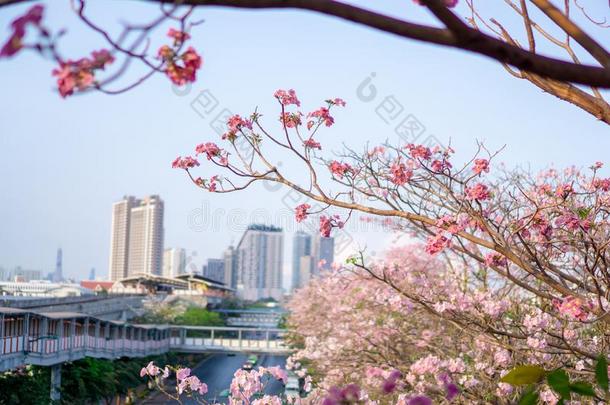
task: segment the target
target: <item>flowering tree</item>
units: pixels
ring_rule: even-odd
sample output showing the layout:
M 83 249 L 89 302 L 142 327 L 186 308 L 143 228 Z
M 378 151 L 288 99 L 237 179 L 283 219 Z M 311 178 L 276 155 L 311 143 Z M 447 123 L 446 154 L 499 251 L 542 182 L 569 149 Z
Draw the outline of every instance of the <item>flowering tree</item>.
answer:
M 159 17 L 145 24 L 127 23 L 117 36 L 97 24 L 87 13 L 85 0 L 75 0 L 74 10 L 86 27 L 99 34 L 107 44 L 107 49 L 92 52 L 90 57 L 68 58 L 60 54 L 58 44 L 64 32 L 55 33 L 43 24 L 43 6 L 37 5 L 11 24 L 11 33 L 0 50 L 0 58 L 12 57 L 25 48 L 55 60 L 58 66 L 53 72 L 57 79 L 58 90 L 62 97 L 85 91 L 96 90 L 111 94 L 124 92 L 142 83 L 156 73 L 166 74 L 173 83 L 180 85 L 194 81 L 203 61 L 194 48 L 186 45 L 191 28 L 200 22 L 190 19 L 196 7 L 217 6 L 258 9 L 263 8 L 297 8 L 333 16 L 406 38 L 460 49 L 492 58 L 502 63 L 512 75 L 529 81 L 546 92 L 575 105 L 605 122 L 610 124 L 610 106 L 598 88 L 610 88 L 610 54 L 595 38 L 580 27 L 579 19 L 595 32 L 609 27 L 606 21 L 590 14 L 577 0 L 566 0 L 560 8 L 548 0 L 525 0 L 504 0 L 508 9 L 522 19 L 527 46 L 521 45 L 517 36 L 507 30 L 498 17 L 487 20 L 472 0 L 464 0 L 465 15 L 461 16 L 450 10 L 458 5 L 458 0 L 413 0 L 417 4 L 426 7 L 442 24 L 441 28 L 397 19 L 369 10 L 330 0 L 300 1 L 296 0 L 183 0 L 174 2 L 166 0 L 147 0 L 160 5 Z M 167 33 L 171 41 L 151 50 L 151 33 L 167 22 L 177 25 Z M 146 68 L 146 73 L 128 85 L 117 86 L 117 82 L 128 70 L 133 60 Z M 549 44 L 568 56 L 569 61 L 540 55 L 537 49 Z M 0 0 L 0 7 L 23 2 L 26 0 Z M 26 35 L 29 30 L 37 34 L 36 41 L 26 42 Z M 114 71 L 101 74 L 117 59 L 121 60 Z M 584 65 L 581 60 L 593 60 L 595 65 Z M 577 84 L 591 86 L 589 91 Z
M 213 403 L 202 398 L 208 391 L 208 386 L 197 377 L 191 374 L 191 370 L 187 368 L 168 366 L 162 368 L 151 362 L 140 370 L 140 376 L 148 379 L 149 385 L 161 392 L 174 401 L 181 404 L 186 398 L 191 399 L 200 404 L 208 404 Z M 285 384 L 287 380 L 287 372 L 276 366 L 266 368 L 260 367 L 256 370 L 247 371 L 243 370 L 237 370 L 231 383 L 229 400 L 231 405 L 281 405 L 285 403 L 294 403 L 294 400 L 273 395 L 264 395 L 267 383 L 272 379 L 276 379 Z M 169 382 L 172 377 L 174 378 L 171 383 Z
M 295 207 L 296 221 L 306 220 L 310 214 L 319 214 L 321 235 L 329 236 L 334 228 L 341 228 L 354 210 L 390 219 L 393 229 L 423 240 L 425 253 L 445 262 L 440 284 L 436 286 L 434 280 L 412 278 L 406 287 L 399 287 L 392 277 L 393 266 L 369 266 L 363 255 L 349 259 L 351 265 L 391 288 L 430 315 L 448 323 L 481 345 L 490 344 L 491 358 L 500 347 L 510 351 L 500 356 L 508 362 L 514 352 L 518 358 L 551 368 L 561 364 L 576 372 L 591 373 L 592 362 L 607 349 L 608 277 L 608 260 L 610 180 L 597 175 L 603 163 L 597 162 L 586 171 L 570 168 L 561 172 L 551 169 L 537 175 L 515 171 L 498 170 L 491 172 L 497 154 L 480 145 L 476 155 L 458 165 L 452 149 L 419 145 L 380 145 L 360 153 L 348 149 L 339 159 L 325 159 L 322 155 L 321 132 L 334 124 L 333 110 L 346 105 L 342 99 L 327 99 L 325 105 L 308 113 L 301 112 L 299 99 L 293 90 L 278 90 L 275 94 L 279 107 L 279 135 L 267 129 L 258 111 L 246 118 L 237 115 L 230 118 L 223 138 L 228 146 L 225 150 L 213 142 L 202 143 L 195 148 L 195 156 L 179 157 L 172 164 L 174 168 L 184 169 L 195 185 L 212 192 L 223 193 L 239 191 L 258 181 L 278 182 L 295 190 L 313 201 Z M 265 153 L 271 145 L 284 150 L 302 163 L 309 176 L 303 183 L 293 180 L 271 163 Z M 206 179 L 193 175 L 199 156 L 224 173 Z M 345 216 L 321 214 L 330 207 L 346 210 Z M 327 182 L 340 188 L 331 192 Z M 502 371 L 493 369 L 490 374 L 500 376 Z M 398 279 L 410 280 L 402 274 Z M 311 208 L 314 201 L 320 208 Z
M 483 268 L 468 268 L 458 265 L 450 266 L 437 258 L 425 254 L 423 246 L 411 245 L 391 250 L 383 260 L 364 269 L 348 267 L 311 282 L 292 298 L 290 324 L 293 333 L 292 342 L 299 349 L 288 363 L 305 364 L 319 390 L 329 390 L 333 387 L 357 384 L 361 400 L 403 404 L 456 402 L 505 404 L 516 403 L 523 391 L 506 382 L 510 371 L 523 364 L 536 364 L 538 372 L 564 367 L 584 386 L 590 388 L 595 364 L 579 350 L 600 350 L 594 341 L 602 337 L 594 326 L 577 321 L 557 310 L 541 308 L 540 303 L 516 293 L 509 283 L 491 284 L 476 279 L 465 280 Z M 545 381 L 538 389 L 541 403 L 556 404 L 561 396 Z M 572 352 L 558 348 L 556 334 L 563 334 L 572 346 Z M 604 394 L 590 389 L 589 393 L 601 400 Z

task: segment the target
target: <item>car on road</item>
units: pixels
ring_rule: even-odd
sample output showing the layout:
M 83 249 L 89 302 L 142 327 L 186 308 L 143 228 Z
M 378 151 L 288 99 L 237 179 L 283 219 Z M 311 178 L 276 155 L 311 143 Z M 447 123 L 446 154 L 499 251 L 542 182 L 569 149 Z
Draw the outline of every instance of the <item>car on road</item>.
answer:
M 298 378 L 297 378 L 293 376 L 289 376 L 285 386 L 285 390 L 284 392 L 287 397 L 297 398 L 300 397 L 300 386 Z
M 247 361 L 242 365 L 242 369 L 248 371 L 252 370 L 253 368 L 253 364 L 251 362 Z

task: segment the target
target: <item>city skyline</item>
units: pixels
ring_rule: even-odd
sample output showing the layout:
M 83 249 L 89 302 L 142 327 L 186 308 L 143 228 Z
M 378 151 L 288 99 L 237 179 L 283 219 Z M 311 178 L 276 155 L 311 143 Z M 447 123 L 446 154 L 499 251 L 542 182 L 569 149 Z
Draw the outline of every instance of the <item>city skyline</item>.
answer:
M 277 105 L 271 96 L 277 88 L 295 88 L 307 112 L 319 107 L 318 100 L 330 97 L 344 97 L 348 106 L 337 115 L 337 123 L 324 136 L 324 149 L 340 151 L 348 133 L 351 145 L 357 148 L 400 139 L 394 131 L 395 125 L 379 107 L 381 102 L 392 95 L 403 117 L 412 113 L 426 128 L 426 132 L 451 145 L 464 157 L 477 148 L 475 138 L 494 151 L 509 143 L 497 159 L 510 167 L 530 167 L 535 172 L 553 162 L 560 169 L 574 164 L 586 168 L 597 160 L 603 161 L 610 144 L 606 126 L 569 104 L 549 102 L 549 96 L 528 83 L 513 78 L 494 63 L 446 49 L 434 49 L 360 27 L 343 24 L 304 12 L 292 11 L 262 13 L 254 19 L 251 12 L 208 9 L 199 15 L 207 21 L 194 31 L 192 42 L 200 44 L 205 62 L 200 74 L 201 80 L 188 89 L 173 88 L 164 77 L 155 77 L 131 92 L 115 96 L 96 94 L 62 100 L 50 88 L 53 63 L 40 61 L 37 55 L 23 52 L 18 63 L 0 63 L 0 83 L 8 103 L 0 127 L 0 169 L 4 190 L 0 220 L 0 263 L 5 267 L 37 268 L 49 273 L 53 268 L 58 245 L 64 249 L 64 278 L 84 278 L 92 266 L 103 276 L 108 270 L 108 258 L 111 203 L 125 194 L 139 195 L 158 194 L 165 198 L 166 245 L 184 247 L 189 253 L 196 252 L 199 267 L 207 257 L 219 256 L 232 238 L 237 239 L 249 222 L 267 222 L 286 227 L 297 203 L 285 197 L 289 191 L 261 184 L 246 194 L 215 195 L 199 189 L 169 166 L 175 156 L 191 152 L 192 145 L 218 134 L 212 126 L 215 118 L 224 108 L 246 116 L 258 105 L 275 131 Z M 75 17 L 68 3 L 57 2 L 45 18 L 51 26 L 68 28 L 71 38 L 94 38 Z M 382 12 L 402 18 L 427 18 L 424 11 L 391 2 L 375 3 Z M 386 233 L 349 232 L 356 242 L 378 251 L 392 236 Z M 276 60 L 281 48 L 283 64 L 256 63 L 250 70 L 239 69 L 231 58 L 224 57 L 227 48 L 255 61 Z M 194 108 L 202 91 L 207 90 L 219 104 L 211 117 Z M 124 3 L 122 11 L 149 21 L 158 10 L 141 4 Z M 102 25 L 114 27 L 118 18 L 108 6 L 92 4 L 91 8 Z M 324 64 L 303 63 L 302 53 L 314 40 Z M 4 9 L 0 22 L 6 28 L 28 6 Z M 358 89 L 367 78 L 376 91 L 376 99 L 367 101 L 358 96 Z M 253 49 L 244 32 L 257 31 L 261 42 L 269 45 L 263 49 Z M 297 162 L 287 161 L 277 154 L 273 160 L 287 170 L 298 170 Z M 202 206 L 212 212 L 203 227 L 197 227 Z M 278 30 L 293 33 L 289 49 L 277 34 Z M 348 39 L 340 50 L 328 38 L 337 35 Z M 459 94 L 458 101 L 438 102 L 440 94 Z M 473 93 L 470 82 L 498 91 Z M 458 80 L 446 70 L 449 65 L 462 77 Z M 432 83 L 421 80 L 422 74 L 436 77 Z M 28 170 L 21 170 L 23 157 L 28 156 Z M 600 170 L 600 176 L 609 177 L 608 165 Z M 505 102 L 506 93 L 521 102 Z M 88 50 L 74 48 L 74 58 Z M 285 267 L 290 267 L 290 255 L 285 255 Z M 287 219 L 281 222 L 269 220 L 282 216 Z M 355 58 L 344 58 L 349 51 Z M 517 27 L 509 22 L 506 29 Z M 309 29 L 295 29 L 302 24 Z

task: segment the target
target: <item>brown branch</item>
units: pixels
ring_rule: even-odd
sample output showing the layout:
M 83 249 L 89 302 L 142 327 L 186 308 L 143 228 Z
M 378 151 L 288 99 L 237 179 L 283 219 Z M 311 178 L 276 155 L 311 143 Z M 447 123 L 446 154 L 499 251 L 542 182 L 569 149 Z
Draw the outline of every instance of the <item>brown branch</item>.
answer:
M 610 67 L 610 54 L 598 43 L 573 22 L 548 0 L 531 0 L 534 4 L 567 34 L 577 42 L 595 58 L 603 66 Z

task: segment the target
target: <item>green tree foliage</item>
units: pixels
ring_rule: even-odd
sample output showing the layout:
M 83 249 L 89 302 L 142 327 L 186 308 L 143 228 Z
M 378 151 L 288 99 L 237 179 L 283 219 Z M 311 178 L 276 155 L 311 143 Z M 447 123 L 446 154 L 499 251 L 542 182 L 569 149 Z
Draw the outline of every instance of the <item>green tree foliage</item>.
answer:
M 175 319 L 174 324 L 180 325 L 203 326 L 222 326 L 225 324 L 224 322 L 218 313 L 209 311 L 207 309 L 196 307 L 189 307 L 185 312 L 179 315 Z

